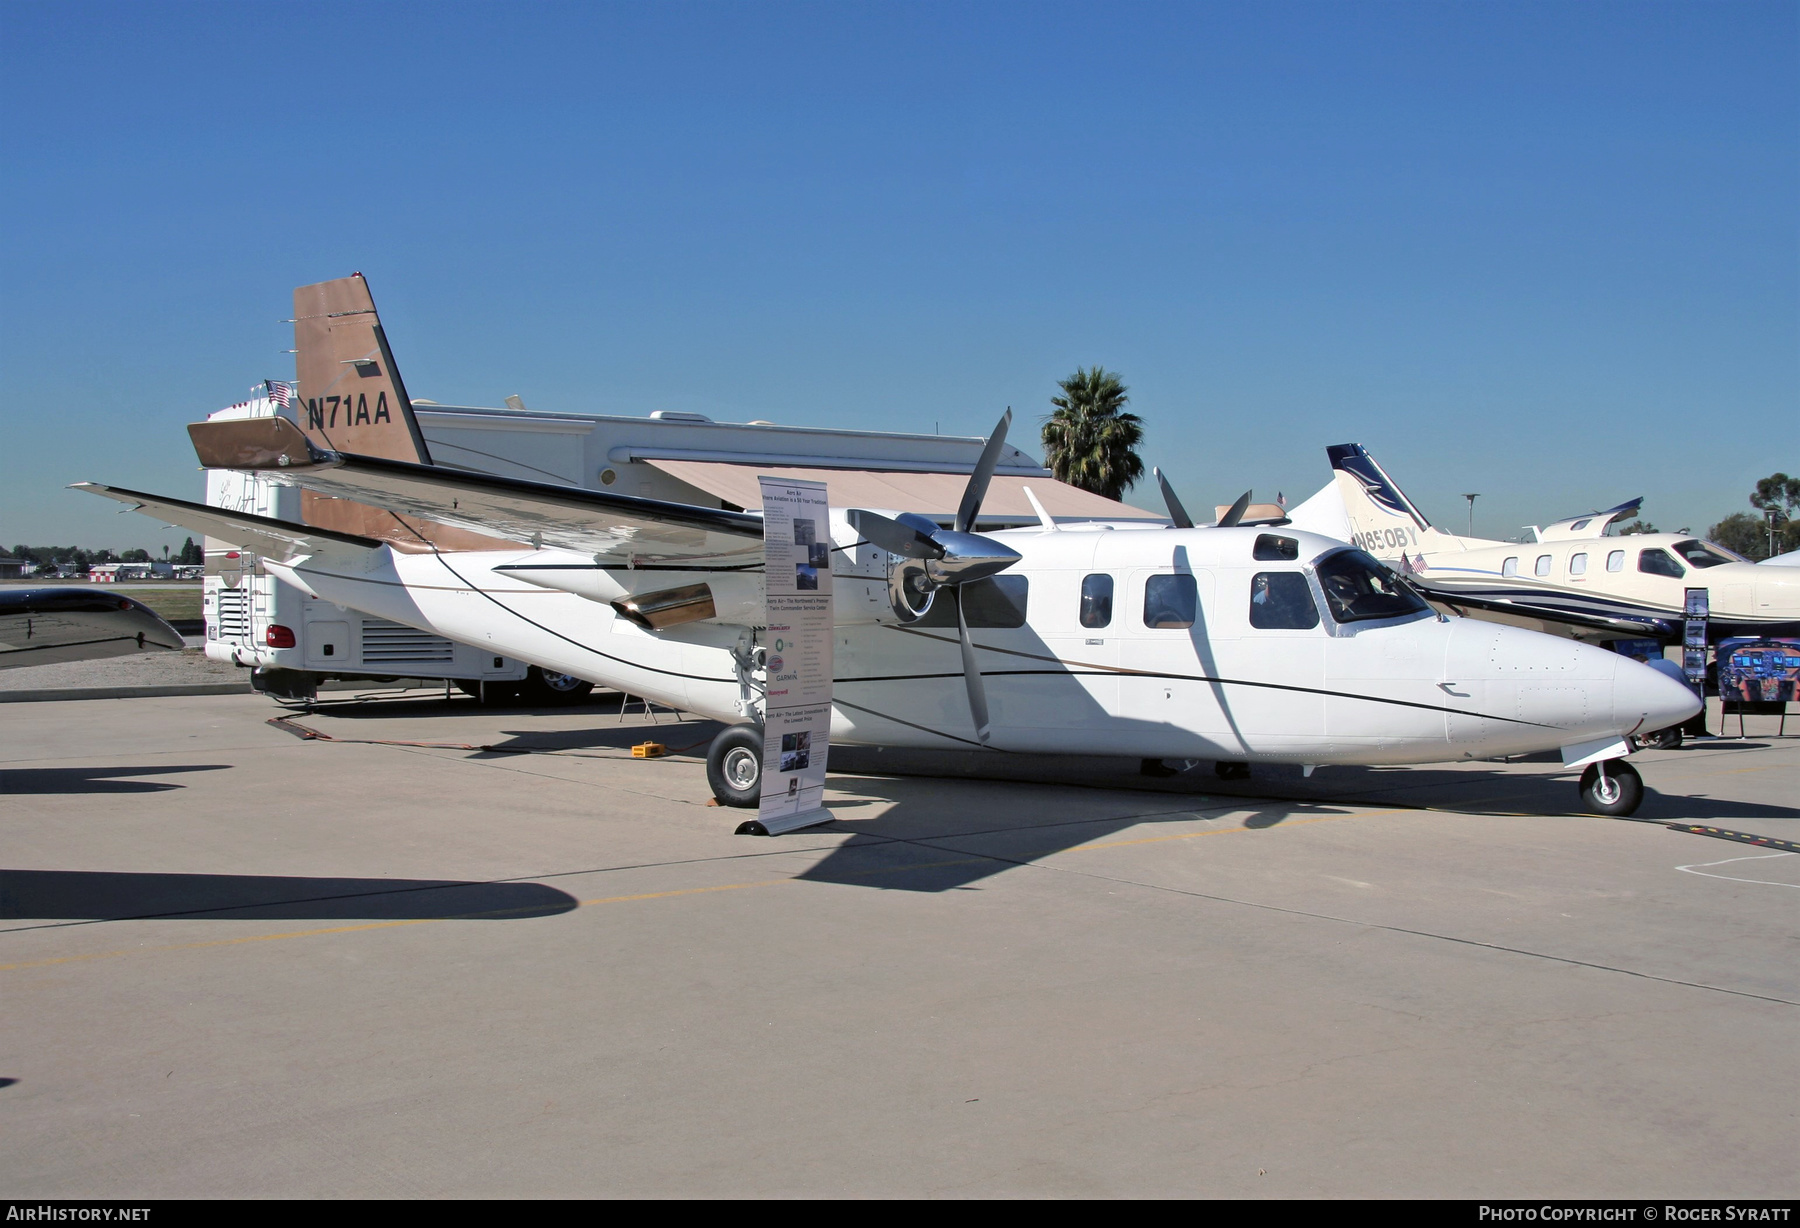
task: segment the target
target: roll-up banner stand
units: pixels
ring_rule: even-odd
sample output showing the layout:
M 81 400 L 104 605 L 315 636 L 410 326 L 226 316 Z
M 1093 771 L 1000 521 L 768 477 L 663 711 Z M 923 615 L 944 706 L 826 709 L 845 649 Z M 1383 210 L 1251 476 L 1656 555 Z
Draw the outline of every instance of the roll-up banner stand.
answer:
M 1685 589 L 1685 613 L 1683 647 L 1683 672 L 1702 700 L 1702 710 L 1683 727 L 1698 736 L 1705 736 L 1705 712 L 1706 662 L 1710 606 L 1709 589 L 1702 587 Z
M 828 496 L 825 484 L 761 477 L 765 539 L 767 627 L 762 784 L 757 822 L 769 836 L 830 821 L 835 817 L 823 805 L 832 705 L 833 657 L 833 618 Z

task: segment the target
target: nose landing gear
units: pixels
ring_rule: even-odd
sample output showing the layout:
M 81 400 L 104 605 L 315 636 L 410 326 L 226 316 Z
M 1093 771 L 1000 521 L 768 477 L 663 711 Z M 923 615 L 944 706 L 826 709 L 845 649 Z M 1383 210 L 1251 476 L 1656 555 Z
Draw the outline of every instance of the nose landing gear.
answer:
M 707 755 L 707 781 L 716 799 L 723 806 L 746 808 L 757 806 L 760 800 L 760 778 L 764 742 L 762 728 L 751 725 L 737 725 L 725 729 L 713 740 Z
M 1642 801 L 1644 789 L 1640 774 L 1624 759 L 1612 759 L 1589 765 L 1582 774 L 1579 786 L 1584 805 L 1592 812 L 1607 816 L 1622 817 L 1632 815 Z

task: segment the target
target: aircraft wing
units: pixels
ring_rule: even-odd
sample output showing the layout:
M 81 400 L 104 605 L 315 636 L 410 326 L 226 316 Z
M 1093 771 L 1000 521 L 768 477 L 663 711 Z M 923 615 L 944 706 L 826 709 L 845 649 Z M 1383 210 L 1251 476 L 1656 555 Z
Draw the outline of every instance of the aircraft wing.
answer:
M 181 651 L 183 638 L 163 619 L 137 600 L 90 585 L 83 588 L 49 588 L 0 591 L 0 669 L 122 656 L 147 651 Z
M 324 544 L 335 543 L 374 549 L 384 544 L 374 539 L 167 497 L 94 483 L 76 483 L 72 488 L 120 501 L 149 516 L 192 531 L 203 533 L 260 555 L 281 561 L 317 552 Z
M 202 463 L 208 467 L 277 472 L 285 480 L 317 493 L 516 542 L 627 561 L 707 560 L 761 553 L 764 523 L 759 515 L 693 506 L 369 456 L 323 451 L 313 446 L 294 424 L 280 417 L 192 424 L 189 429 Z
M 1433 606 L 1462 616 L 1473 611 L 1475 616 L 1584 640 L 1637 637 L 1666 639 L 1679 633 L 1679 625 L 1676 620 L 1642 616 L 1601 615 L 1542 603 L 1489 597 L 1475 597 L 1450 589 L 1437 588 L 1413 575 L 1406 578 Z

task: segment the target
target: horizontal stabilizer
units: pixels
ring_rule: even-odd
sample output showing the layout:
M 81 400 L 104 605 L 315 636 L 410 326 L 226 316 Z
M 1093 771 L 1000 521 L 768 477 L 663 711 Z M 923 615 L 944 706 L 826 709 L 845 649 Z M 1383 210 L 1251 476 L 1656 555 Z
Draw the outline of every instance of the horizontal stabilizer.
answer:
M 360 455 L 319 451 L 285 418 L 197 423 L 189 428 L 202 463 L 210 467 L 273 471 L 302 488 L 330 498 L 342 499 L 508 541 L 616 559 L 620 562 L 713 559 L 761 553 L 763 525 L 761 516 Z
M 378 548 L 384 543 L 371 538 L 311 527 L 283 520 L 208 506 L 183 500 L 94 483 L 78 483 L 70 487 L 128 504 L 152 518 L 215 538 L 264 557 L 285 560 L 315 553 L 327 544 L 349 545 L 370 549 Z

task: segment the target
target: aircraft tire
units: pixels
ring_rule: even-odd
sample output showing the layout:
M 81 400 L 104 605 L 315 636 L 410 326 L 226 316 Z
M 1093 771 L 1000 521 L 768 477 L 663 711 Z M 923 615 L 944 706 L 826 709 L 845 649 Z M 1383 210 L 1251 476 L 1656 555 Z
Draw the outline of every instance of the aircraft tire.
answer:
M 720 805 L 741 808 L 755 807 L 759 804 L 763 748 L 763 734 L 760 727 L 752 725 L 737 725 L 726 728 L 714 739 L 707 753 L 707 779 L 714 796 Z
M 552 704 L 572 704 L 582 702 L 592 692 L 594 684 L 570 675 L 543 670 L 533 665 L 528 670 L 524 686 L 526 696 L 533 702 Z
M 1584 804 L 1591 812 L 1612 817 L 1629 816 L 1637 810 L 1643 798 L 1644 788 L 1640 775 L 1629 763 L 1621 759 L 1606 760 L 1604 777 L 1599 764 L 1590 764 L 1582 774 L 1579 787 Z

